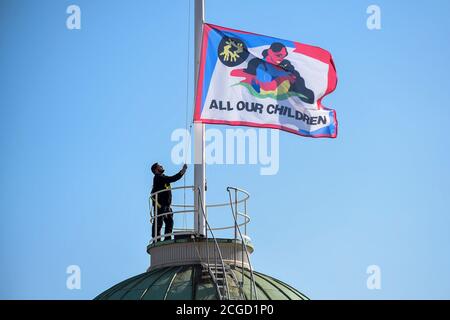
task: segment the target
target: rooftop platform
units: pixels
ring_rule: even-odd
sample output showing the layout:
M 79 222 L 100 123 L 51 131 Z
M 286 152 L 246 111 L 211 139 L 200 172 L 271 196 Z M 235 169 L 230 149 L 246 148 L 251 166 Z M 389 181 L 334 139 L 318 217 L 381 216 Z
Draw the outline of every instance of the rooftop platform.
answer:
M 241 240 L 233 239 L 227 239 L 215 238 L 216 244 L 212 239 L 189 237 L 184 238 L 153 243 L 147 246 L 147 250 L 151 258 L 149 271 L 168 266 L 176 266 L 198 264 L 207 261 L 212 261 L 221 259 L 217 256 L 216 242 L 220 249 L 223 262 L 231 266 L 236 266 L 241 268 L 250 269 L 250 265 L 249 258 L 246 254 Z M 254 251 L 254 247 L 250 242 L 246 242 L 245 245 L 249 254 Z

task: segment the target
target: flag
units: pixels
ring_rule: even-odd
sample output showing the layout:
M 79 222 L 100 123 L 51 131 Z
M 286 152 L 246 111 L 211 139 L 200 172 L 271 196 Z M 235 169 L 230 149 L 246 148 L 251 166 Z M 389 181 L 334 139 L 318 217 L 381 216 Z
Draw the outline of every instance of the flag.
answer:
M 337 80 L 335 67 L 330 53 L 320 48 L 300 43 L 208 24 L 204 24 L 201 53 L 197 86 L 194 117 L 195 122 L 280 129 L 303 136 L 319 138 L 336 138 L 338 126 L 335 110 L 324 107 L 321 99 L 336 88 Z

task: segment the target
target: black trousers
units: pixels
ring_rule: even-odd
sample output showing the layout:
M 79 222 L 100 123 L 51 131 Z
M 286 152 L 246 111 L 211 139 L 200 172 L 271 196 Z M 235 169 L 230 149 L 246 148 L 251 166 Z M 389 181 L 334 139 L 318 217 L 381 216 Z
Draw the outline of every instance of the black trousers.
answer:
M 165 225 L 165 229 L 164 233 L 167 234 L 171 234 L 173 229 L 173 223 L 174 225 L 172 210 L 169 205 L 158 209 L 157 214 L 158 212 L 158 216 L 154 221 L 152 227 L 152 238 L 156 237 L 155 236 L 155 222 L 156 224 L 156 233 L 158 237 L 159 235 L 160 237 L 163 221 Z M 163 240 L 169 240 L 173 238 L 170 236 L 166 236 Z M 160 216 L 162 215 L 169 212 L 171 212 L 170 213 L 164 216 Z

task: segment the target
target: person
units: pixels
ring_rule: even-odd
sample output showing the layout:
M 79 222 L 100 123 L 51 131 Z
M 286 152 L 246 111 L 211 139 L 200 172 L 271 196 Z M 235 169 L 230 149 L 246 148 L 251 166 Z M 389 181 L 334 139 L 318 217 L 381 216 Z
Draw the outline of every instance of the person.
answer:
M 235 76 L 245 77 L 244 82 L 248 82 L 257 93 L 268 92 L 273 92 L 280 94 L 291 92 L 300 93 L 299 98 L 303 101 L 310 104 L 314 103 L 314 92 L 305 86 L 305 81 L 289 60 L 285 59 L 288 54 L 286 47 L 280 42 L 273 42 L 270 47 L 262 52 L 263 59 L 258 58 L 254 58 L 248 62 L 247 68 L 232 71 L 230 75 Z
M 152 238 L 155 238 L 155 228 L 156 230 L 156 236 L 160 236 L 163 221 L 165 225 L 165 234 L 171 234 L 173 229 L 173 215 L 171 207 L 172 196 L 170 184 L 181 179 L 187 170 L 187 166 L 185 163 L 181 170 L 176 174 L 172 176 L 168 176 L 164 175 L 164 167 L 157 163 L 155 163 L 151 166 L 151 170 L 154 175 L 153 181 L 153 185 L 151 193 L 157 192 L 163 190 L 167 190 L 152 196 L 152 199 L 154 211 L 157 215 L 153 221 L 152 232 Z M 163 240 L 171 240 L 172 236 L 166 236 Z M 163 215 L 168 212 L 170 214 Z M 154 227 L 156 222 L 156 228 Z

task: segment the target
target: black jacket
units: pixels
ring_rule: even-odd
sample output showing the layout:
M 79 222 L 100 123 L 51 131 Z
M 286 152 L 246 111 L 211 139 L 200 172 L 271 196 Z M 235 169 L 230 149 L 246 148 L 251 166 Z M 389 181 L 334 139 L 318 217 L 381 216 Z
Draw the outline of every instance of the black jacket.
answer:
M 158 193 L 157 198 L 159 204 L 158 208 L 170 206 L 172 201 L 172 194 L 170 190 L 171 188 L 170 183 L 175 182 L 182 178 L 184 174 L 182 170 L 176 174 L 172 176 L 167 176 L 163 174 L 155 175 L 153 181 L 153 187 L 151 193 L 153 193 L 162 190 L 169 190 L 167 191 Z M 155 205 L 156 195 L 154 195 L 152 199 L 153 201 L 153 205 Z

